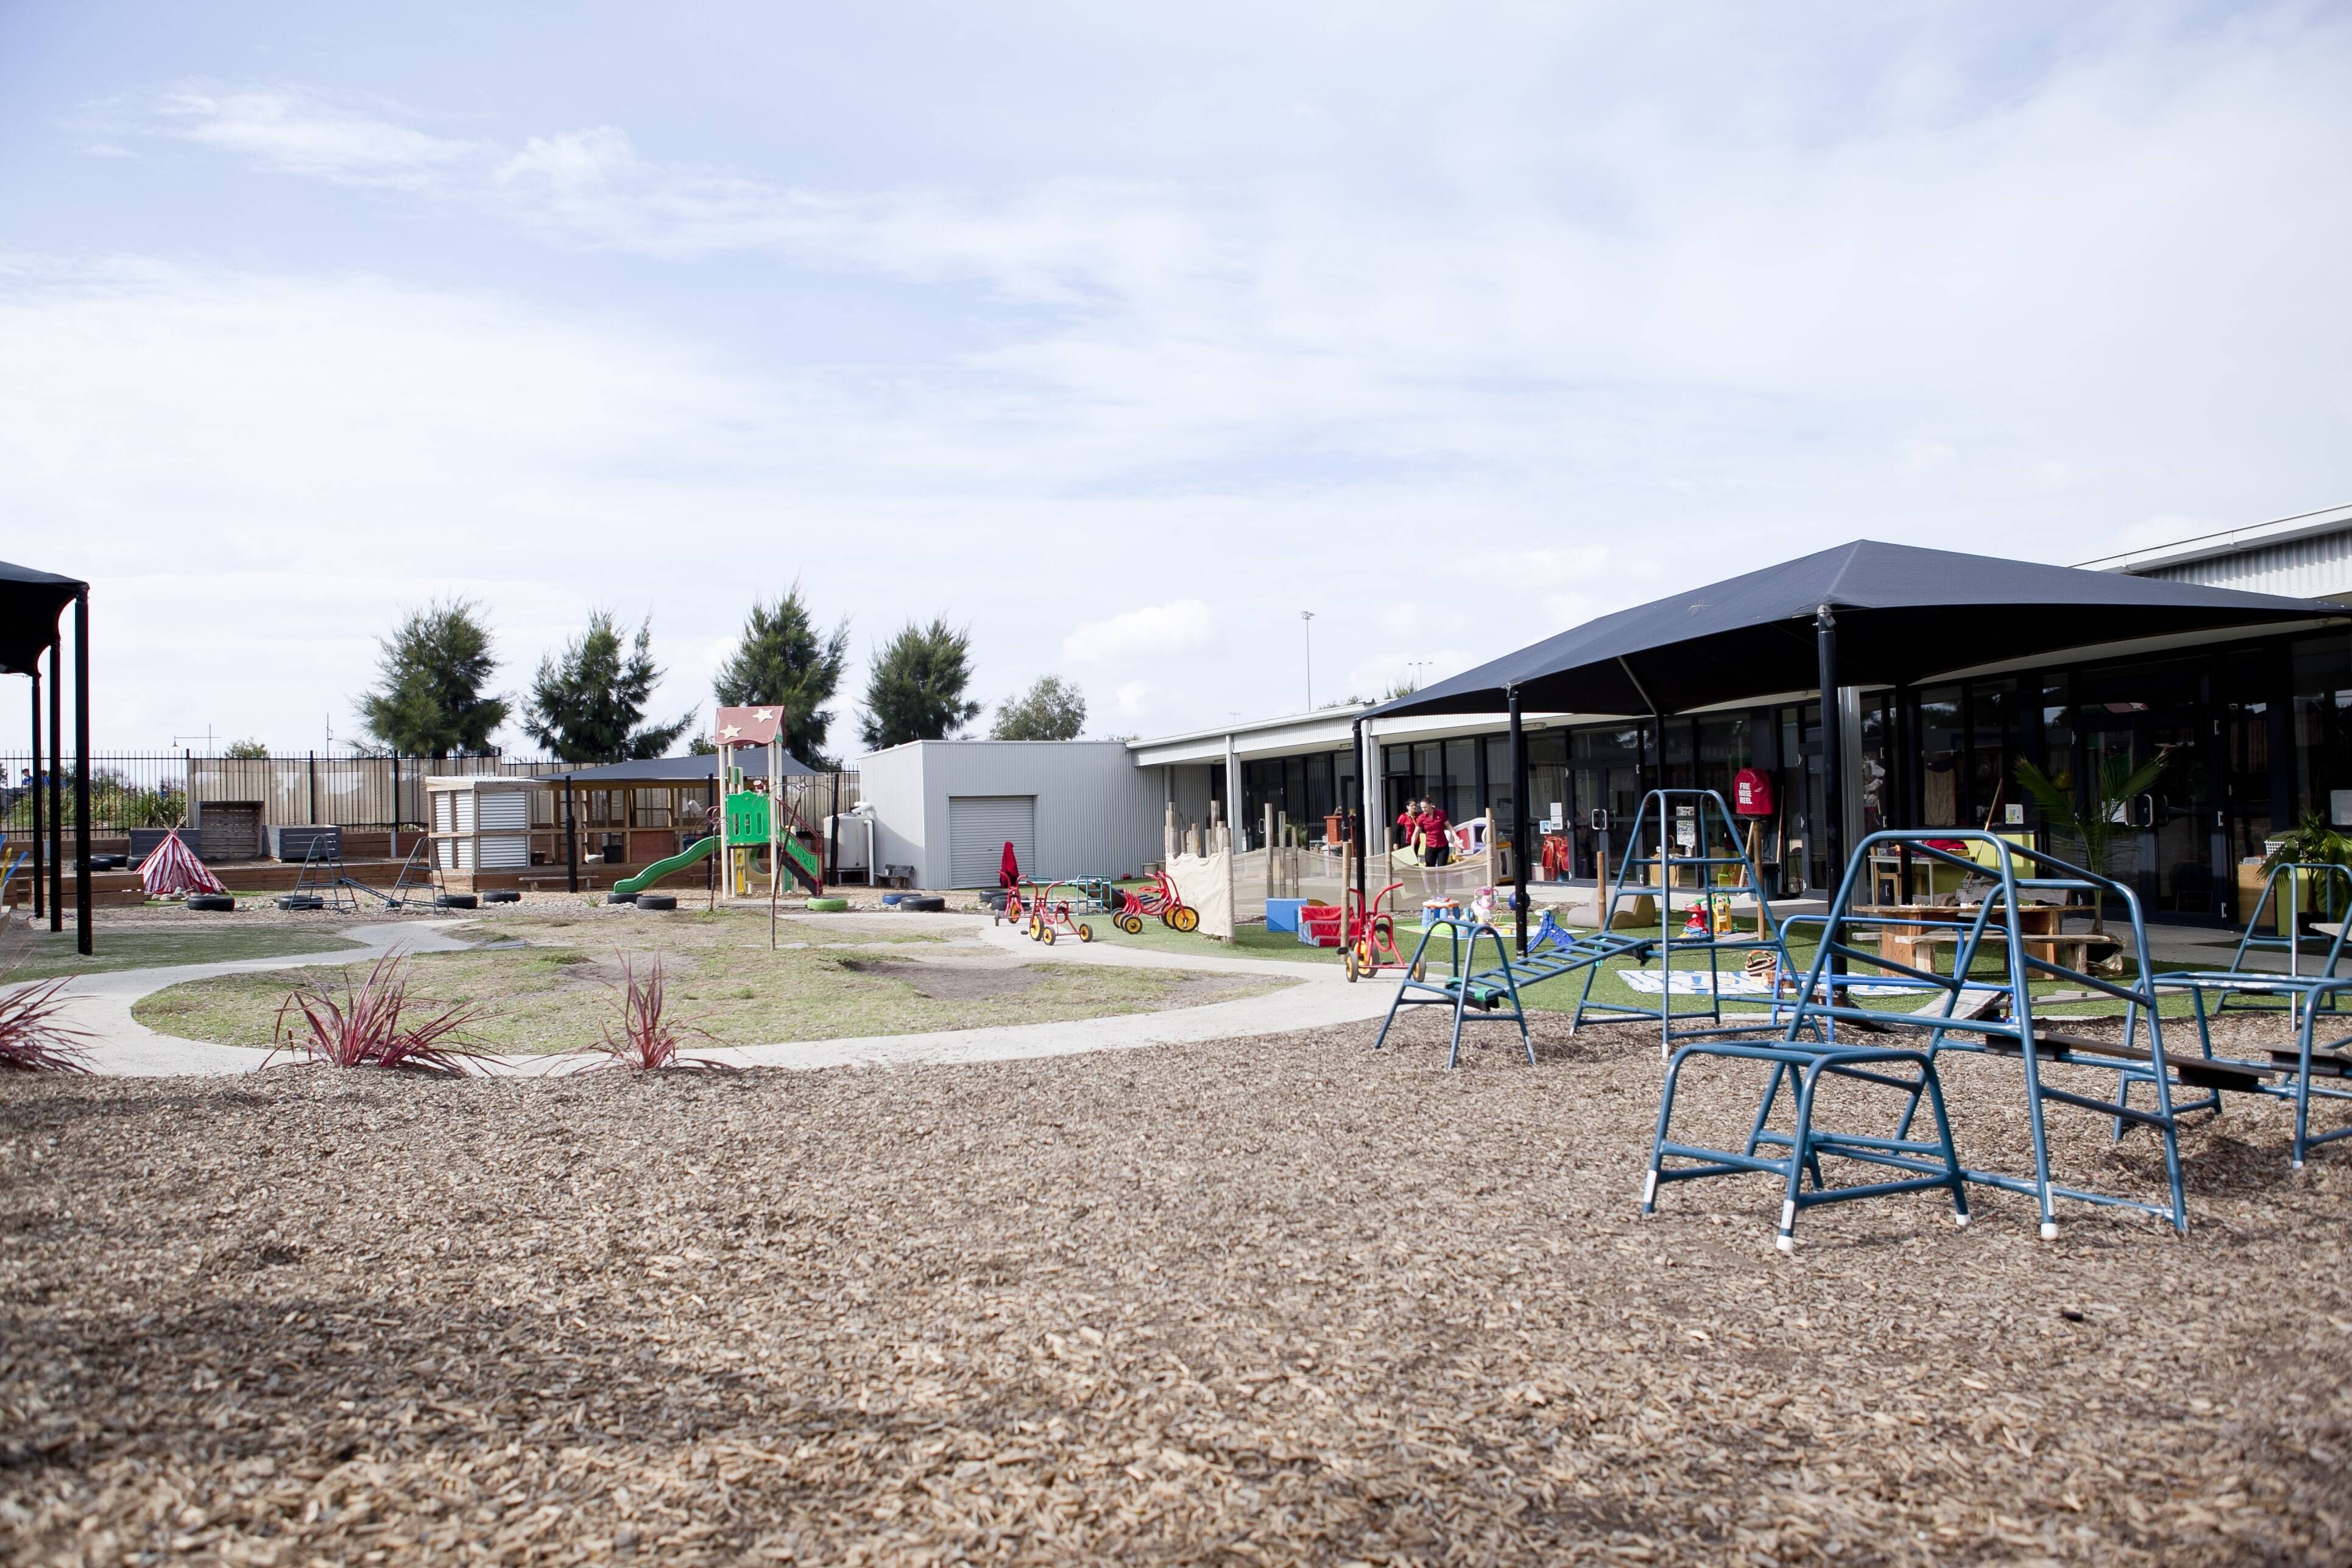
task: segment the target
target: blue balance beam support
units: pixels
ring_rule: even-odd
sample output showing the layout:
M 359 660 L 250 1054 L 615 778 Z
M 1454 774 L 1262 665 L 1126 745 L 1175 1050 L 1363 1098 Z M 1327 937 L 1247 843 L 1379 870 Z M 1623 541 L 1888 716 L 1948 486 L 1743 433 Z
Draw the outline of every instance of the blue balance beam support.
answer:
M 1654 1214 L 1658 1189 L 1666 1183 L 1751 1173 L 1772 1173 L 1785 1184 L 1776 1244 L 1783 1251 L 1793 1249 L 1796 1215 L 1814 1205 L 1933 1189 L 1949 1191 L 1957 1226 L 1969 1223 L 1964 1174 L 1954 1148 L 1939 1080 L 1931 1056 L 1925 1050 L 1803 1042 L 1706 1040 L 1682 1046 L 1669 1062 L 1640 1208 L 1643 1215 Z M 1744 1148 L 1729 1151 L 1675 1142 L 1669 1136 L 1681 1071 L 1692 1058 L 1769 1063 L 1768 1085 Z M 1924 1091 L 1931 1110 L 1936 1133 L 1931 1142 L 1819 1130 L 1814 1123 L 1818 1085 L 1824 1077 L 1891 1089 L 1905 1097 L 1905 1122 Z M 1832 1187 L 1823 1178 L 1822 1156 L 1840 1157 L 1906 1173 L 1899 1177 Z M 1786 1133 L 1768 1125 L 1784 1086 L 1791 1089 L 1793 1127 Z M 1785 1150 L 1779 1157 L 1763 1152 L 1769 1147 Z

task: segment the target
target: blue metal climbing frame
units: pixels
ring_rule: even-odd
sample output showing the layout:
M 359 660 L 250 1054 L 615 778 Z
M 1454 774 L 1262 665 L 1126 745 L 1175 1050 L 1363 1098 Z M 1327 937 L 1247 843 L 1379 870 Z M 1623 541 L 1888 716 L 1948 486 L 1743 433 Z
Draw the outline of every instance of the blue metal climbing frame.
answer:
M 1571 1033 L 1596 1014 L 1601 1021 L 1655 1020 L 1660 1029 L 1662 1058 L 1680 1041 L 1714 1036 L 1750 1035 L 1779 1021 L 1786 1010 L 1780 999 L 1792 971 L 1781 922 L 1774 916 L 1736 819 L 1719 793 L 1710 790 L 1654 790 L 1645 796 L 1626 839 L 1627 851 L 1601 915 L 1601 934 L 1617 933 L 1622 914 L 1638 915 L 1640 900 L 1650 899 L 1657 906 L 1658 933 L 1646 941 L 1661 963 L 1658 1007 L 1592 999 L 1601 965 L 1590 965 L 1570 1026 Z M 1723 1007 L 1723 953 L 1769 952 L 1774 967 L 1762 996 L 1767 1012 L 1727 1021 Z M 1685 973 L 1696 974 L 1702 954 L 1706 974 L 1705 1007 L 1675 1007 L 1675 956 L 1685 958 Z M 1755 931 L 1717 928 L 1718 900 L 1727 900 L 1736 913 L 1743 898 L 1753 905 Z M 1675 900 L 1678 890 L 1689 894 L 1685 919 L 1678 924 Z M 1687 929 L 1693 910 L 1701 923 L 1697 931 Z M 1724 871 L 1734 872 L 1735 881 L 1719 880 Z M 1695 885 L 1678 886 L 1687 874 Z M 1654 837 L 1655 853 L 1643 853 Z
M 1956 1225 L 1969 1221 L 1964 1173 L 1955 1151 L 1940 1085 L 1931 1053 L 1918 1049 L 1800 1041 L 1738 1041 L 1717 1039 L 1690 1042 L 1677 1049 L 1668 1065 L 1641 1206 L 1643 1215 L 1653 1214 L 1662 1184 L 1745 1173 L 1774 1173 L 1786 1184 L 1776 1243 L 1782 1250 L 1793 1249 L 1795 1216 L 1803 1209 L 1821 1205 L 1937 1188 L 1951 1193 Z M 1669 1134 L 1681 1073 L 1692 1058 L 1769 1062 L 1769 1081 L 1743 1149 L 1735 1152 L 1670 1141 Z M 1824 1078 L 1891 1089 L 1905 1097 L 1904 1130 L 1893 1138 L 1818 1129 L 1814 1125 L 1817 1089 Z M 1825 1154 L 1910 1173 L 1901 1178 L 1832 1187 L 1820 1163 Z M 1931 1142 L 1907 1138 L 1908 1122 L 1923 1092 L 1929 1104 L 1937 1135 Z M 1785 1133 L 1769 1129 L 1769 1121 L 1784 1085 L 1791 1090 L 1793 1126 Z M 1774 1145 L 1787 1150 L 1784 1157 L 1774 1158 L 1760 1152 Z M 1696 1163 L 1668 1165 L 1669 1159 Z
M 1875 832 L 1858 844 L 1822 924 L 1823 936 L 1789 1018 L 1787 1045 L 1811 1031 L 1832 1046 L 1838 1024 L 1880 1031 L 1909 1029 L 1927 1033 L 1926 1057 L 1955 1048 L 2012 1058 L 2021 1064 L 2032 1152 L 2032 1174 L 1964 1169 L 1965 1180 L 2034 1196 L 2044 1238 L 2056 1236 L 2055 1199 L 2146 1211 L 2187 1230 L 2173 1092 L 2176 1082 L 2196 1085 L 2217 1075 L 2200 1062 L 2168 1058 L 2163 1043 L 2143 912 L 2137 894 L 2126 885 L 1987 831 L 1940 828 Z M 1866 889 L 1869 856 L 1881 846 L 1948 863 L 1987 881 L 1980 902 L 1953 910 L 1954 961 L 1951 975 L 1895 962 L 1858 939 L 1897 924 L 1915 931 L 1924 924 L 1915 913 L 1878 913 L 1856 897 Z M 2101 1113 L 2153 1131 L 2162 1142 L 2168 1197 L 2162 1203 L 2059 1184 L 2052 1179 L 2044 1113 L 2053 1102 Z M 2128 979 L 2107 979 L 2057 961 L 2068 940 L 2023 931 L 2018 911 L 2028 892 L 2042 898 L 2105 895 L 2122 903 L 2128 916 Z M 2037 976 L 2070 984 L 2127 1004 L 2121 1040 L 2106 1041 L 2051 1028 L 2033 1016 L 2031 984 Z M 2099 1100 L 2045 1081 L 2051 1066 L 2117 1073 L 2116 1098 Z M 1882 994 L 1942 994 L 1921 1012 L 1862 1006 L 1853 993 L 1862 985 Z M 1989 944 L 2002 949 L 1999 980 L 1971 981 L 1978 957 Z M 2131 1106 L 2122 1085 L 2126 1077 L 2147 1083 L 2156 1091 L 2153 1110 Z M 1945 847 L 1955 842 L 1990 847 L 1990 864 Z M 1850 977 L 1834 972 L 1838 960 L 1869 964 L 1882 973 Z M 1906 1138 L 1920 1095 L 1915 1089 L 1895 1134 Z M 1846 1152 L 1858 1160 L 1874 1157 L 1859 1147 Z
M 2328 902 L 2348 913 L 2330 941 L 2324 962 L 2314 973 L 2320 976 L 2335 976 L 2344 954 L 2347 929 L 2352 929 L 2352 868 L 2327 862 L 2283 863 L 2271 868 L 2225 973 L 2236 974 L 2248 973 L 2245 959 L 2249 951 L 2286 953 L 2292 973 L 2305 948 L 2297 926 L 2303 889 L 2314 883 L 2335 890 L 2338 896 Z M 2263 999 L 2268 993 L 2252 987 L 2223 992 L 2216 1005 L 2216 1012 L 2286 1010 L 2294 1005 L 2291 996 L 2274 1005 Z M 2275 935 L 2282 910 L 2293 936 Z M 2266 915 L 2270 917 L 2273 934 L 2262 933 Z M 2324 1000 L 2331 1012 L 2336 1006 L 2332 992 Z
M 1536 1060 L 1521 994 L 1524 987 L 1620 958 L 1645 959 L 1654 942 L 1645 937 L 1572 932 L 1557 925 L 1548 910 L 1524 954 L 1515 960 L 1500 931 L 1464 915 L 1430 914 L 1373 1047 L 1382 1048 L 1399 1011 L 1406 1006 L 1440 1005 L 1451 1008 L 1454 1016 L 1447 1067 L 1458 1067 L 1465 1026 L 1474 1023 L 1515 1024 L 1530 1065 Z M 1431 977 L 1432 943 L 1441 931 L 1446 935 L 1444 976 Z M 1478 943 L 1483 938 L 1491 945 L 1496 958 L 1485 967 L 1478 966 Z

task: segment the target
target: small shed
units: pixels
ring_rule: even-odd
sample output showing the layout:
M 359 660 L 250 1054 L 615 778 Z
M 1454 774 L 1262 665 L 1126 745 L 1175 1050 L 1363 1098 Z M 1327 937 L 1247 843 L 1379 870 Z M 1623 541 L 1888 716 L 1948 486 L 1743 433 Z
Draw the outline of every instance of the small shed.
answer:
M 1014 742 L 948 740 L 913 742 L 867 755 L 859 762 L 861 791 L 877 824 L 872 855 L 877 863 L 911 866 L 914 885 L 925 888 L 989 888 L 996 883 L 1003 845 L 1013 843 L 1024 875 L 1051 879 L 1082 876 L 1130 877 L 1161 854 L 1163 804 L 1158 773 L 1137 767 L 1123 742 Z
M 542 781 L 530 777 L 487 774 L 428 777 L 425 781 L 435 868 L 445 872 L 524 869 L 530 865 L 532 796 L 546 787 Z

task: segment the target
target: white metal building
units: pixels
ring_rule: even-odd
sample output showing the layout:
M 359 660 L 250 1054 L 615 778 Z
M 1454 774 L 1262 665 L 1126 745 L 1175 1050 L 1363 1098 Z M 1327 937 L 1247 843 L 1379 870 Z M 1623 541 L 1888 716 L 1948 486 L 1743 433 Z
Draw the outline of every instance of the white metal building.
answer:
M 914 741 L 860 759 L 861 793 L 877 818 L 875 857 L 882 866 L 911 866 L 913 885 L 927 888 L 985 888 L 996 885 L 1003 845 L 1013 842 L 1024 873 L 1050 879 L 1083 875 L 1131 876 L 1161 856 L 1163 811 L 1160 777 L 1136 766 L 1124 742 Z
M 2089 568 L 2239 590 L 2297 597 L 2352 600 L 2352 506 L 2341 506 L 2080 563 Z

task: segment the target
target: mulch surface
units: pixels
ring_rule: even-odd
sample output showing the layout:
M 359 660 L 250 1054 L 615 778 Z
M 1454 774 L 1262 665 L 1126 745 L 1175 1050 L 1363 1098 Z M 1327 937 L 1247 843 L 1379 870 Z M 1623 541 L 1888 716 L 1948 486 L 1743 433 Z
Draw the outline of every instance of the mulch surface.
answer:
M 1778 1191 L 1762 1176 L 1674 1185 L 1650 1220 L 1634 1212 L 1660 1073 L 1654 1046 L 1609 1028 L 1547 1047 L 1538 1068 L 1495 1047 L 1446 1074 L 1433 1019 L 1374 1057 L 1369 1029 L 959 1068 L 451 1082 L 287 1068 L 234 1080 L 0 1082 L 0 1553 L 22 1563 L 534 1561 L 809 1562 L 2342 1562 L 2352 1558 L 2345 1146 L 2288 1170 L 2286 1106 L 2241 1100 L 2184 1137 L 2194 1228 L 2185 1239 L 2133 1214 L 2070 1206 L 2046 1243 L 2028 1201 L 1979 1189 L 1965 1231 L 1934 1193 L 1809 1211 L 1793 1258 L 1772 1249 Z M 1971 1160 L 2023 1168 L 2015 1067 L 1962 1058 L 1947 1074 Z M 2153 1194 L 2161 1171 L 2146 1134 L 2111 1147 L 2103 1121 L 2059 1111 L 2057 1154 L 2070 1176 Z M 1753 1091 L 1707 1068 L 1685 1080 L 1690 1134 L 1735 1138 Z

